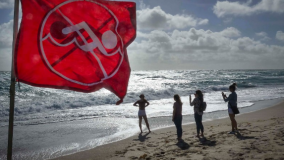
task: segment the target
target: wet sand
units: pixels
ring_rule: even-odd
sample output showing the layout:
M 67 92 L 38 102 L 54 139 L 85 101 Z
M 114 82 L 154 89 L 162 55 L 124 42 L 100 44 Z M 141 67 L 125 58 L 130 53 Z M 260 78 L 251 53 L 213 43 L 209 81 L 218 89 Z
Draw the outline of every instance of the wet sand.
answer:
M 178 143 L 176 139 L 176 131 L 175 127 L 171 127 L 152 131 L 151 133 L 144 132 L 143 134 L 138 134 L 127 139 L 101 146 L 88 150 L 65 156 L 59 157 L 53 160 L 98 160 L 109 159 L 113 160 L 136 159 L 170 159 L 174 160 L 191 159 L 284 159 L 284 101 L 274 106 L 254 112 L 237 115 L 236 119 L 238 123 L 239 134 L 227 134 L 231 129 L 230 121 L 229 118 L 225 118 L 206 122 L 203 123 L 205 128 L 205 138 L 200 139 L 196 137 L 196 129 L 195 124 L 183 125 L 183 138 L 184 142 Z

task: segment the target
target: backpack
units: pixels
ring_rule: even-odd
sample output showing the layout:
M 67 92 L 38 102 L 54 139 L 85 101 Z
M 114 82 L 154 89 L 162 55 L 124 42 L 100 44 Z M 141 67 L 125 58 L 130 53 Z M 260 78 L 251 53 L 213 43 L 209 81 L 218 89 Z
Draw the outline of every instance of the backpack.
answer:
M 207 106 L 206 102 L 203 102 L 200 107 L 199 110 L 201 112 L 205 111 Z

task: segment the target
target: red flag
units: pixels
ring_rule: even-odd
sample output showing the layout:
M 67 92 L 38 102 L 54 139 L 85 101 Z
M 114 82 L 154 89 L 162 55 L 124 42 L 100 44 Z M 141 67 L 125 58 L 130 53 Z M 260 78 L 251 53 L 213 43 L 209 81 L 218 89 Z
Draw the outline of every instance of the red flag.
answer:
M 130 69 L 126 47 L 135 39 L 136 33 L 136 6 L 134 2 L 126 2 L 94 0 L 21 0 L 23 15 L 19 33 L 17 38 L 15 60 L 15 70 L 18 81 L 29 84 L 34 86 L 74 90 L 82 92 L 93 92 L 102 88 L 106 88 L 116 94 L 122 101 L 127 91 L 127 87 L 130 74 Z

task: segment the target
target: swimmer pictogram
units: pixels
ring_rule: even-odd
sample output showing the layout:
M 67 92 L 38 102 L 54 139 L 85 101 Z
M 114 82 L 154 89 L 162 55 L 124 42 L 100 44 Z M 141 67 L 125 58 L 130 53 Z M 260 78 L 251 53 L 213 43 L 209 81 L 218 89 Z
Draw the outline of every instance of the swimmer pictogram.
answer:
M 61 77 L 71 82 L 76 83 L 82 85 L 94 85 L 102 82 L 102 81 L 112 77 L 118 70 L 121 64 L 124 57 L 123 49 L 123 42 L 120 36 L 117 31 L 117 29 L 119 22 L 116 17 L 108 8 L 101 4 L 97 2 L 89 1 L 90 5 L 96 5 L 96 8 L 100 7 L 100 10 L 105 12 L 109 15 L 108 19 L 98 19 L 95 14 L 93 18 L 98 20 L 96 21 L 103 21 L 106 23 L 102 23 L 99 28 L 103 28 L 102 31 L 94 31 L 91 27 L 87 22 L 83 20 L 78 23 L 74 23 L 68 16 L 64 14 L 64 7 L 70 3 L 77 3 L 74 1 L 68 1 L 59 5 L 49 12 L 45 18 L 42 27 L 40 35 L 40 44 L 42 56 L 48 67 L 55 73 Z M 97 73 L 99 69 L 102 74 L 100 77 L 96 77 L 92 82 L 84 80 L 89 76 L 85 77 L 82 75 L 73 77 L 63 73 L 64 71 L 56 69 L 55 65 L 60 65 L 60 63 L 66 59 L 72 54 L 76 54 L 76 52 L 82 52 L 82 51 L 86 53 L 80 55 L 88 57 L 90 62 L 96 63 L 93 69 Z M 57 52 L 50 53 L 46 53 L 44 47 L 50 47 L 52 43 L 55 48 L 62 47 L 66 47 L 75 46 L 72 48 L 77 48 L 77 49 L 64 55 L 59 57 L 54 63 L 53 58 L 58 56 Z M 48 30 L 47 26 L 45 26 L 45 22 L 49 20 L 54 14 L 61 17 L 62 21 L 57 21 L 53 23 L 55 25 L 51 25 L 49 31 L 44 35 L 45 30 Z M 116 62 L 116 65 L 111 67 L 111 68 L 104 63 L 104 59 L 109 60 Z M 81 65 L 74 68 L 76 72 L 77 67 L 86 69 L 87 70 L 91 69 L 81 64 L 77 65 Z M 83 57 L 77 56 L 78 60 Z M 106 25 L 109 23 L 114 23 L 111 25 Z M 95 34 L 98 32 L 99 36 Z M 108 67 L 108 70 L 104 69 Z M 81 51 L 76 50 L 80 49 Z

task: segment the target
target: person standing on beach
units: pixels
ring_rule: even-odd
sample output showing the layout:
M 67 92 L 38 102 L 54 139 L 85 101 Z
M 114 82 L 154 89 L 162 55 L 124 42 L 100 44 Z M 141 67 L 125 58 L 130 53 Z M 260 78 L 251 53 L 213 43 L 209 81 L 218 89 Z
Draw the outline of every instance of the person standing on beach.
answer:
M 174 94 L 174 99 L 175 101 L 173 107 L 173 113 L 172 120 L 174 123 L 176 127 L 177 131 L 177 137 L 178 141 L 181 141 L 182 139 L 182 103 L 180 99 L 180 97 L 177 93 L 175 96 Z
M 151 132 L 150 129 L 146 113 L 145 108 L 145 107 L 149 106 L 149 102 L 146 100 L 144 95 L 142 94 L 138 97 L 140 97 L 140 100 L 136 101 L 133 105 L 134 106 L 138 106 L 139 108 L 138 114 L 139 120 L 139 125 L 141 133 L 142 133 L 142 118 L 143 118 L 149 131 L 150 132 Z
M 232 131 L 228 133 L 231 134 L 235 134 L 235 132 L 238 132 L 237 123 L 237 121 L 235 119 L 235 115 L 231 107 L 231 105 L 233 106 L 237 106 L 237 95 L 235 91 L 236 89 L 236 83 L 235 83 L 230 86 L 229 85 L 229 89 L 231 93 L 228 98 L 222 91 L 222 96 L 225 102 L 228 102 L 228 113 L 231 121 Z
M 189 96 L 189 100 L 190 106 L 194 106 L 194 116 L 196 124 L 197 133 L 196 137 L 204 137 L 204 128 L 202 123 L 202 119 L 203 111 L 201 105 L 202 105 L 204 100 L 203 97 L 203 93 L 199 90 L 197 90 L 194 95 L 195 95 L 195 97 L 193 101 L 192 102 L 191 95 Z M 201 135 L 200 133 L 201 130 Z

